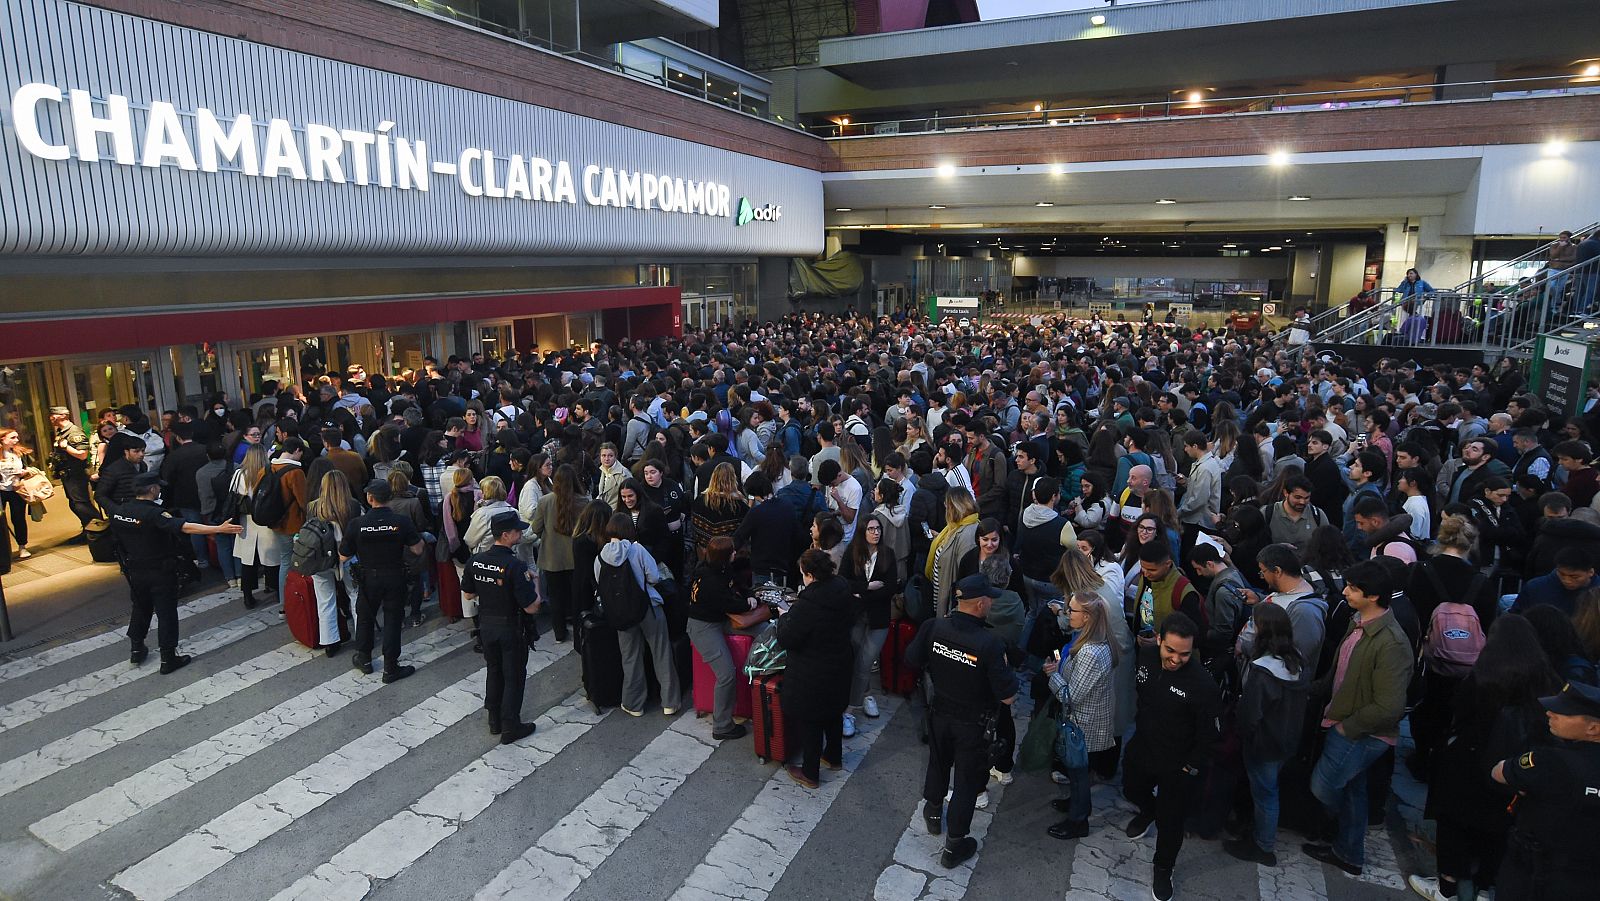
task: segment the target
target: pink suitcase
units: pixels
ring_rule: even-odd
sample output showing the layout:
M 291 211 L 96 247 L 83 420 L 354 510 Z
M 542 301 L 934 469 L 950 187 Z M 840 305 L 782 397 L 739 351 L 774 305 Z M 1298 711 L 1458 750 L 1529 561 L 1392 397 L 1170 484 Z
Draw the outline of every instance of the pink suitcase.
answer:
M 731 634 L 725 637 L 735 665 L 737 683 L 735 717 L 750 718 L 752 709 L 749 679 L 744 675 L 744 667 L 753 643 L 752 636 L 741 634 Z M 692 655 L 692 675 L 694 706 L 697 713 L 703 716 L 712 713 L 714 705 L 715 674 L 697 653 Z

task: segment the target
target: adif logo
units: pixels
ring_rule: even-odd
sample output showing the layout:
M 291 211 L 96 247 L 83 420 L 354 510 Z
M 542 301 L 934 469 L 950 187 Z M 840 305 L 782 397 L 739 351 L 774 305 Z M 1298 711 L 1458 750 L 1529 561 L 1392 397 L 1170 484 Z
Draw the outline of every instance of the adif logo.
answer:
M 747 197 L 741 197 L 735 215 L 735 226 L 743 226 L 753 221 L 776 222 L 781 219 L 782 211 L 781 205 L 768 204 L 758 207 L 753 207 Z

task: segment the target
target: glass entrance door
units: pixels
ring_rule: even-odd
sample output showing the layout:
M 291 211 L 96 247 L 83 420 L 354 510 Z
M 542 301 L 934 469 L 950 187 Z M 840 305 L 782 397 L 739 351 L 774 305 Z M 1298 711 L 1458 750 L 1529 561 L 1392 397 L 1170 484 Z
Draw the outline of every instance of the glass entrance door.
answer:
M 244 400 L 248 401 L 250 394 L 259 393 L 267 380 L 274 380 L 281 386 L 294 384 L 298 376 L 298 361 L 296 344 L 293 340 L 281 343 L 235 347 L 236 365 L 243 381 Z
M 159 423 L 158 411 L 160 402 L 152 358 L 142 355 L 137 359 L 126 360 L 75 362 L 70 367 L 72 383 L 79 406 L 91 421 L 97 419 L 101 410 L 112 409 L 131 404 L 139 407 L 155 422 Z

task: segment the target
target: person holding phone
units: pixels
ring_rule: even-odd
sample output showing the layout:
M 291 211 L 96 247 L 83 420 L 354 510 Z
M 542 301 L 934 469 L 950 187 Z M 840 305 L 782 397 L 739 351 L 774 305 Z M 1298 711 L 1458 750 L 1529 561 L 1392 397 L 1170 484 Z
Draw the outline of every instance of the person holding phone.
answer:
M 1058 649 L 1044 665 L 1051 691 L 1062 705 L 1063 715 L 1083 731 L 1086 747 L 1091 755 L 1114 746 L 1112 673 L 1119 654 L 1112 641 L 1109 607 L 1101 596 L 1092 592 L 1074 592 L 1065 601 L 1068 630 L 1072 636 L 1066 658 Z M 1090 767 L 1067 769 L 1069 796 L 1051 801 L 1055 809 L 1067 817 L 1047 830 L 1052 837 L 1063 840 L 1086 837 L 1089 833 L 1088 819 L 1091 811 Z M 1061 609 L 1052 601 L 1051 609 Z

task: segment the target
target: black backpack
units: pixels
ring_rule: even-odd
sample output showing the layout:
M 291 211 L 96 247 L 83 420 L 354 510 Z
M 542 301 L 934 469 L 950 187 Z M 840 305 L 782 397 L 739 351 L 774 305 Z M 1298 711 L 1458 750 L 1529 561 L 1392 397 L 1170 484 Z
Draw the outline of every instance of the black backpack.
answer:
M 598 598 L 608 624 L 614 629 L 620 631 L 632 628 L 642 622 L 649 611 L 651 602 L 646 590 L 635 576 L 631 562 L 626 559 L 616 566 L 599 559 L 600 570 L 596 585 Z
M 275 528 L 283 522 L 288 512 L 288 506 L 281 482 L 281 474 L 268 466 L 251 495 L 250 506 L 250 515 L 257 524 L 266 528 Z
M 210 485 L 214 500 L 212 509 L 207 511 L 206 522 L 213 525 L 223 524 L 232 520 L 239 512 L 241 498 L 232 491 L 232 481 L 235 471 L 232 466 L 225 465 L 212 477 Z

